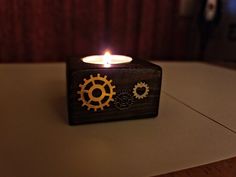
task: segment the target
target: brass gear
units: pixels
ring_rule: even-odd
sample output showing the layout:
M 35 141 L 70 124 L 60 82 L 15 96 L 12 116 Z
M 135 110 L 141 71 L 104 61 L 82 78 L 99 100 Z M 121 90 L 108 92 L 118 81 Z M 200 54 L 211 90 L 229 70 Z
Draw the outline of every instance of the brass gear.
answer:
M 146 97 L 147 97 L 148 93 L 149 93 L 149 89 L 148 85 L 144 82 L 140 82 L 136 84 L 133 89 L 133 94 L 136 99 L 142 99 Z M 143 93 L 142 94 L 138 93 L 138 91 L 136 90 L 144 88 L 145 89 Z
M 84 79 L 84 84 L 80 84 L 79 87 L 81 88 L 80 91 L 77 91 L 77 94 L 80 94 L 80 98 L 77 100 L 83 102 L 82 106 L 87 106 L 87 110 L 94 109 L 92 110 L 97 111 L 99 109 L 104 110 L 105 105 L 106 106 L 108 107 L 110 106 L 109 103 L 110 101 L 114 101 L 113 96 L 114 95 L 117 93 L 112 90 L 116 87 L 111 84 L 112 82 L 112 80 L 107 80 L 107 76 L 106 75 L 103 77 L 99 75 L 101 74 L 97 74 L 97 76 L 90 75 L 90 77 L 87 81 L 87 79 Z M 98 92 L 99 90 L 100 94 L 95 96 L 94 93 L 96 89 Z M 95 83 L 98 82 L 100 83 Z

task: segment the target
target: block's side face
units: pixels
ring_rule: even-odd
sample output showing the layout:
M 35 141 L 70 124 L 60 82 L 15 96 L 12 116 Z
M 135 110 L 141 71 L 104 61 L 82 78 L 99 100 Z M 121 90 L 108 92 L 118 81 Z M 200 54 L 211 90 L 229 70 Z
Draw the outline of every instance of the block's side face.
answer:
M 138 69 L 117 69 L 93 69 L 68 72 L 68 98 L 69 120 L 70 124 L 78 124 L 94 122 L 128 119 L 133 119 L 149 117 L 155 117 L 158 113 L 158 109 L 160 96 L 161 80 L 161 70 L 159 69 L 148 68 Z
M 75 113 L 74 112 L 73 105 L 74 97 L 75 93 L 73 93 L 75 90 L 74 86 L 76 85 L 76 80 L 74 80 L 73 73 L 76 71 L 72 70 L 71 66 L 69 62 L 67 62 L 66 66 L 66 70 L 67 86 L 67 102 L 68 116 L 68 120 L 70 125 L 74 125 L 75 123 L 72 118 L 72 116 L 73 118 Z

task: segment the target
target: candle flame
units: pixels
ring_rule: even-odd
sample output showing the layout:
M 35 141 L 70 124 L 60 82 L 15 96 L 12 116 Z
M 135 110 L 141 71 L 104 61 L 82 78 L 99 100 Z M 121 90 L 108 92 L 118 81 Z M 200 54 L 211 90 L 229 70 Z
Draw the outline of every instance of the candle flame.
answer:
M 109 51 L 106 51 L 103 58 L 104 62 L 104 67 L 110 67 L 111 65 L 111 55 Z

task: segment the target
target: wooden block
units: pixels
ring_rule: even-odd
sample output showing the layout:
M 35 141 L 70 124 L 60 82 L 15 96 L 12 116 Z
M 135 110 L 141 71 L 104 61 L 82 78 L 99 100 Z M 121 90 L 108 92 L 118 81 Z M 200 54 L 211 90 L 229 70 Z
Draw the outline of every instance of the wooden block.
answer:
M 69 123 L 71 125 L 98 122 L 121 120 L 134 119 L 149 118 L 156 117 L 158 113 L 161 86 L 162 72 L 161 67 L 150 63 L 146 61 L 133 58 L 132 62 L 124 64 L 117 64 L 107 68 L 102 65 L 90 64 L 82 62 L 81 58 L 74 58 L 67 61 L 67 83 L 68 101 Z

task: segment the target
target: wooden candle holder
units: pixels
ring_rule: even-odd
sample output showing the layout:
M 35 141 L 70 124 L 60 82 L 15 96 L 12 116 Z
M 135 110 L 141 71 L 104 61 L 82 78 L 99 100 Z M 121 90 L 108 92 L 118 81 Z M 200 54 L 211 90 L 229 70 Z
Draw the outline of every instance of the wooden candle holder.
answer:
M 106 68 L 102 65 L 84 63 L 80 58 L 74 58 L 67 61 L 67 86 L 68 102 L 69 124 L 72 125 L 89 123 L 109 121 L 133 119 L 149 118 L 153 118 L 158 115 L 158 111 L 160 95 L 162 75 L 162 70 L 160 66 L 150 63 L 146 61 L 133 58 L 132 62 L 123 64 L 115 64 L 108 68 Z

